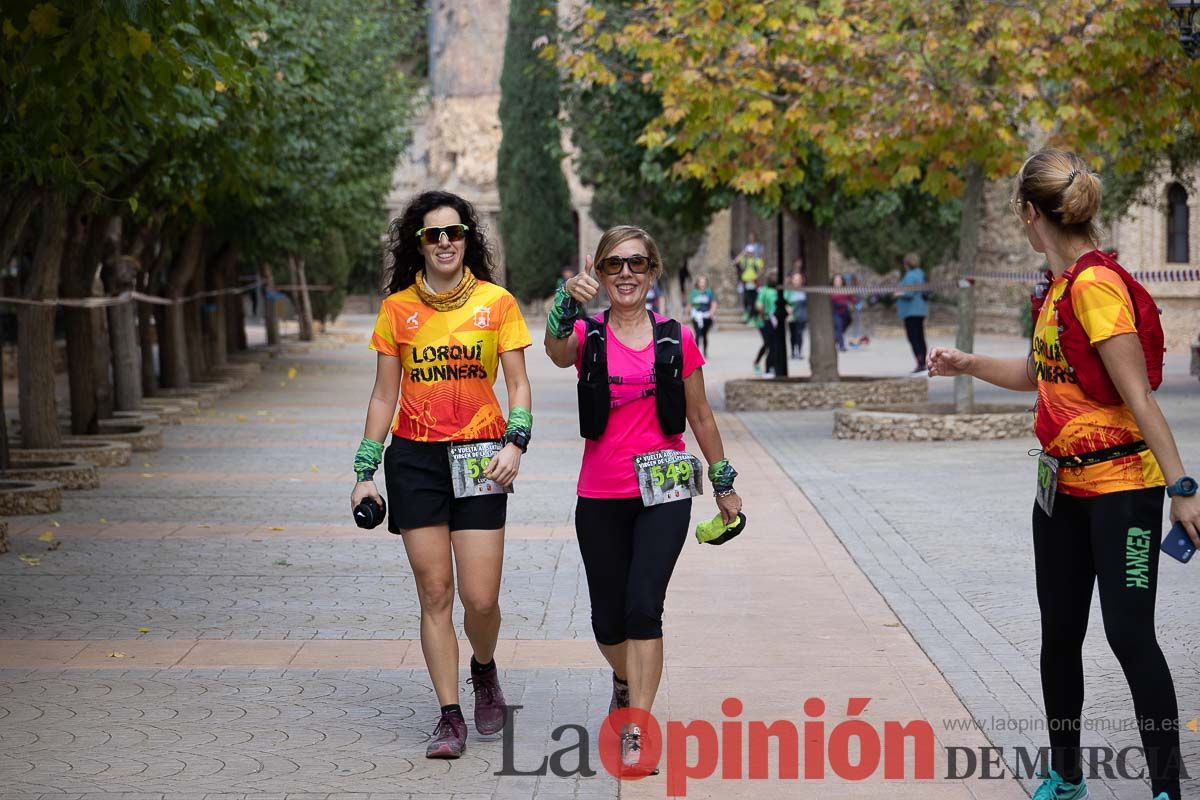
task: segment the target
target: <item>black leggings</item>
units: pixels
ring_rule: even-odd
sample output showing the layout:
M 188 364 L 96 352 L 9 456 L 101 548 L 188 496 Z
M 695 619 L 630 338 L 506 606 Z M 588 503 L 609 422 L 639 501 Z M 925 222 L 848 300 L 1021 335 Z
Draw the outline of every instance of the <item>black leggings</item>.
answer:
M 754 360 L 756 366 L 766 355 L 766 369 L 773 370 L 776 365 L 776 361 L 774 357 L 774 351 L 776 344 L 774 323 L 765 322 L 759 329 L 762 340 L 762 344 L 759 349 Z
M 705 318 L 702 323 L 694 319 L 692 323 L 697 343 L 700 347 L 703 354 L 707 357 L 708 339 L 708 335 L 713 323 L 711 318 Z
M 577 537 L 588 583 L 593 630 L 597 643 L 604 645 L 617 645 L 629 639 L 647 640 L 662 638 L 662 616 L 668 582 L 688 534 L 691 499 L 680 500 L 645 508 L 640 497 L 603 499 L 579 497 L 575 515 Z
M 920 316 L 910 316 L 903 319 L 907 337 L 917 362 L 917 369 L 924 369 L 926 365 L 927 349 L 924 331 L 925 318 Z
M 1037 593 L 1041 614 L 1041 679 L 1048 720 L 1052 767 L 1067 780 L 1076 783 L 1080 775 L 1080 727 L 1084 696 L 1082 648 L 1087 629 L 1093 585 L 1098 579 L 1105 635 L 1129 683 L 1154 796 L 1166 791 L 1170 800 L 1179 800 L 1181 768 L 1177 700 L 1168 666 L 1156 639 L 1154 615 L 1164 490 L 1160 487 L 1083 498 L 1057 494 L 1052 519 L 1034 504 L 1033 525 Z
M 793 357 L 800 358 L 804 336 L 804 332 L 807 324 L 807 320 L 801 320 L 791 319 L 789 323 L 791 338 L 791 353 Z

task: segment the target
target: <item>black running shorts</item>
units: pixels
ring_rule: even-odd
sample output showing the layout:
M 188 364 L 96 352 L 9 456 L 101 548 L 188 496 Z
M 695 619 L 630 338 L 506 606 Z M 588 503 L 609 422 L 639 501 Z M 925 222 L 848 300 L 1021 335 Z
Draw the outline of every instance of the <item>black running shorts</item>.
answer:
M 393 436 L 383 458 L 388 505 L 388 527 L 390 532 L 398 534 L 411 529 L 447 524 L 450 530 L 494 530 L 505 527 L 507 495 L 502 494 L 460 499 L 454 499 L 449 462 L 449 442 L 419 442 Z

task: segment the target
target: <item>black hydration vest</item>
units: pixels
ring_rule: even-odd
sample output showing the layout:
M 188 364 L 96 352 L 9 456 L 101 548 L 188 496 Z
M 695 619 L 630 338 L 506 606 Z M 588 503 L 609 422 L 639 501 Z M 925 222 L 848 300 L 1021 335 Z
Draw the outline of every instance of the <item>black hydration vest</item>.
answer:
M 611 401 L 606 334 L 609 312 L 605 311 L 602 322 L 590 317 L 585 318 L 585 339 L 579 380 L 577 388 L 581 436 L 597 441 L 606 429 Z M 680 323 L 672 318 L 656 323 L 653 312 L 648 312 L 653 326 L 655 395 L 658 420 L 665 435 L 683 434 L 686 420 L 686 407 L 682 369 L 682 333 Z

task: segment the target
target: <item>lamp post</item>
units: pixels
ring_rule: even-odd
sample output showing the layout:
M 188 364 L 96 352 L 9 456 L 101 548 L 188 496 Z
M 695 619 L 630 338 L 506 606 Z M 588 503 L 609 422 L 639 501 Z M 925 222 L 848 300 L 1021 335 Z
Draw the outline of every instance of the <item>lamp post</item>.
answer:
M 1179 33 L 1179 42 L 1185 54 L 1193 60 L 1200 56 L 1200 35 L 1195 28 L 1195 18 L 1200 9 L 1200 0 L 1168 0 L 1168 6 L 1176 17 Z

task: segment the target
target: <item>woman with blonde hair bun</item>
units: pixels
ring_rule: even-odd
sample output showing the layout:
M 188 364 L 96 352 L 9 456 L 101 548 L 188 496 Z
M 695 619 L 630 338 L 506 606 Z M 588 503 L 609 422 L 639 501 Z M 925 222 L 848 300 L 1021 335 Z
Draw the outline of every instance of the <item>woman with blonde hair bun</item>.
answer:
M 1028 158 L 1018 174 L 1012 204 L 1033 250 L 1046 256 L 1049 268 L 1046 294 L 1034 300 L 1034 348 L 1028 359 L 1001 359 L 935 347 L 928 358 L 930 376 L 969 375 L 1012 390 L 1037 392 L 1035 429 L 1042 446 L 1032 524 L 1036 590 L 1041 614 L 1041 676 L 1051 749 L 1051 768 L 1032 800 L 1083 800 L 1088 796 L 1079 753 L 1084 684 L 1082 652 L 1094 585 L 1098 583 L 1106 637 L 1123 670 L 1131 692 L 1154 800 L 1179 800 L 1181 769 L 1177 700 L 1169 668 L 1156 639 L 1154 621 L 1164 490 L 1171 499 L 1170 516 L 1200 548 L 1200 501 L 1195 480 L 1186 474 L 1173 435 L 1151 391 L 1161 380 L 1161 331 L 1152 299 L 1111 255 L 1098 250 L 1101 180 L 1073 153 L 1048 148 Z

